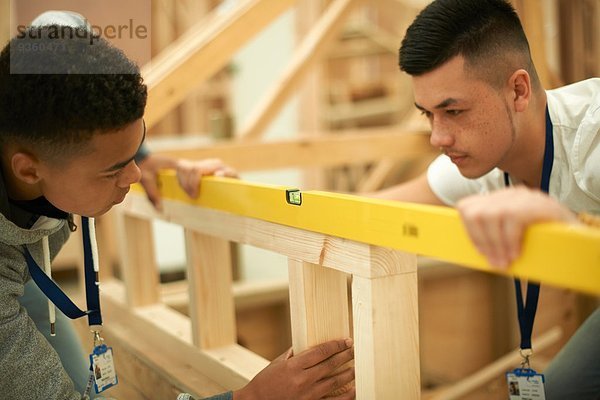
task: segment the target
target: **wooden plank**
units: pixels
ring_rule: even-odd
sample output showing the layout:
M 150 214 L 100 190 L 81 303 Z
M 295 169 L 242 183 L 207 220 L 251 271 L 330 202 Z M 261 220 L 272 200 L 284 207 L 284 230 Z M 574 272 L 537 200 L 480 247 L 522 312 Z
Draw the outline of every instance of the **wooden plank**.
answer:
M 600 271 L 597 267 L 600 256 L 600 230 L 586 226 L 575 226 L 559 223 L 542 223 L 531 226 L 525 233 L 522 255 L 506 270 L 500 270 L 491 266 L 488 262 L 476 249 L 469 238 L 457 211 L 451 208 L 368 198 L 356 196 L 313 191 L 302 192 L 302 206 L 288 204 L 286 190 L 294 189 L 282 186 L 255 184 L 227 178 L 203 177 L 201 195 L 193 200 L 182 190 L 173 172 L 159 175 L 163 199 L 175 199 L 181 203 L 220 210 L 239 215 L 351 240 L 436 258 L 479 270 L 536 281 L 592 293 L 600 293 Z M 191 217 L 187 215 L 178 221 L 183 224 Z M 564 265 L 577 265 L 577 269 L 566 269 Z
M 236 309 L 241 310 L 252 308 L 258 308 L 280 303 L 289 303 L 289 283 L 287 279 L 277 279 L 279 280 L 257 281 L 238 281 L 234 283 L 233 288 L 234 299 L 236 304 Z
M 358 193 L 371 192 L 381 189 L 383 186 L 383 182 L 386 180 L 393 170 L 398 165 L 398 161 L 388 158 L 376 163 L 374 167 L 368 176 L 358 184 L 357 191 Z
M 206 132 L 204 121 L 207 117 L 208 112 L 207 105 L 202 103 L 204 92 L 203 88 L 199 87 L 190 92 L 180 106 L 181 132 L 185 133 L 196 132 Z M 207 16 L 210 10 L 209 0 L 180 0 L 174 3 L 178 34 L 184 34 L 187 30 L 192 28 L 196 22 Z
M 413 271 L 403 274 L 371 279 L 353 276 L 352 295 L 355 347 L 356 385 L 356 398 L 361 400 L 374 399 L 390 399 L 397 398 L 399 394 L 405 399 L 420 399 L 420 383 L 418 307 L 416 261 L 416 256 L 404 254 L 399 256 L 406 259 L 404 267 Z
M 115 226 L 116 222 L 115 212 L 110 212 L 96 219 L 97 238 L 99 250 L 100 264 L 100 281 L 110 278 L 115 276 L 115 268 L 120 262 L 118 253 L 119 245 L 115 234 L 116 230 Z
M 308 136 L 301 135 L 297 139 L 275 141 L 266 143 L 254 141 L 246 142 L 233 140 L 227 143 L 208 143 L 196 139 L 188 138 L 169 143 L 165 141 L 149 141 L 149 146 L 153 152 L 179 158 L 192 159 L 218 158 L 239 171 L 249 171 L 299 167 L 304 168 L 327 167 L 373 161 L 385 158 L 402 159 L 423 156 L 429 157 L 437 151 L 430 146 L 428 131 L 411 131 L 392 127 L 355 131 L 345 131 L 338 134 L 323 133 L 322 135 Z
M 572 83 L 586 78 L 583 60 L 585 56 L 582 44 L 585 40 L 582 16 L 582 1 L 559 0 L 559 13 L 561 66 L 562 76 L 565 83 Z
M 142 306 L 157 303 L 159 299 L 159 286 L 158 269 L 155 260 L 152 229 L 151 222 L 147 220 L 142 219 L 129 215 L 123 215 L 119 222 L 121 226 L 118 230 L 120 235 L 121 251 L 121 269 L 123 280 L 127 289 L 127 302 L 129 306 L 134 307 Z
M 177 37 L 177 33 L 175 30 L 175 16 L 176 2 L 169 0 L 156 0 L 152 2 L 152 34 L 151 39 L 153 59 L 172 43 Z M 146 124 L 148 131 L 148 136 L 156 136 L 174 133 L 179 131 L 179 117 L 176 108 L 167 113 L 165 113 L 158 123 L 149 126 L 146 119 Z
M 334 0 L 307 35 L 295 52 L 289 65 L 264 96 L 241 129 L 238 136 L 249 139 L 260 137 L 266 128 L 302 80 L 308 70 L 321 55 L 338 33 L 350 13 L 359 0 Z
M 103 331 L 103 337 L 113 350 L 116 369 L 119 381 L 117 386 L 110 389 L 106 395 L 116 399 L 138 400 L 155 399 L 175 399 L 179 393 L 184 392 L 185 381 L 193 379 L 198 383 L 192 386 L 200 386 L 210 393 L 226 391 L 208 379 L 195 373 L 193 378 L 189 377 L 191 371 L 185 365 L 173 359 L 169 351 L 148 350 L 153 348 L 146 342 L 144 336 L 132 335 L 131 330 L 125 325 L 114 323 L 109 324 Z M 180 381 L 178 377 L 182 377 L 184 382 Z
M 324 101 L 323 102 L 322 89 L 325 84 L 323 73 L 323 67 L 322 63 L 316 63 L 316 65 L 309 69 L 306 73 L 302 83 L 297 90 L 298 105 L 296 109 L 301 110 L 301 116 L 297 122 L 300 136 L 304 138 L 310 138 L 323 135 L 324 126 L 321 116 L 321 111 Z M 305 0 L 298 2 L 296 9 L 296 37 L 298 42 L 308 34 L 323 12 L 325 0 Z M 302 180 L 303 186 L 318 189 L 325 189 L 327 185 L 325 173 L 322 169 L 316 168 L 306 168 L 302 173 Z
M 246 309 L 266 307 L 276 304 L 289 302 L 289 283 L 287 279 L 276 279 L 277 280 L 254 281 L 256 280 L 244 281 L 234 281 L 232 284 L 232 291 L 236 310 L 242 311 Z M 190 299 L 187 280 L 161 284 L 161 301 L 170 306 L 179 309 L 187 308 Z
M 545 46 L 545 37 L 544 26 L 545 20 L 541 0 L 519 0 L 517 6 L 520 16 L 530 47 L 531 55 L 538 75 L 541 83 L 544 88 L 551 88 L 551 82 L 548 70 L 548 65 L 547 54 Z
M 241 281 L 233 283 L 233 291 L 236 313 L 237 339 L 238 344 L 269 360 L 274 359 L 289 348 L 292 342 L 291 337 L 289 307 L 289 285 L 286 279 L 259 281 Z M 187 281 L 178 281 L 161 285 L 162 299 L 163 303 L 185 315 L 189 314 L 190 301 Z
M 236 343 L 236 331 L 234 305 L 232 287 L 231 255 L 229 242 L 225 240 L 187 230 L 185 230 L 187 261 L 187 277 L 189 284 L 190 300 L 190 316 L 192 323 L 192 336 L 194 345 L 204 349 L 209 349 L 229 345 Z
M 148 103 L 146 107 L 145 118 L 147 127 L 151 128 L 165 115 L 179 104 L 190 92 L 224 66 L 238 50 L 257 33 L 292 5 L 296 0 L 244 0 L 227 15 L 221 16 L 217 15 L 200 21 L 148 64 L 142 68 L 142 74 L 148 87 Z
M 179 224 L 186 228 L 220 237 L 237 243 L 246 244 L 279 253 L 288 257 L 315 264 L 321 265 L 351 274 L 369 277 L 385 276 L 395 273 L 403 273 L 401 263 L 396 263 L 397 253 L 389 249 L 369 246 L 368 244 L 355 242 L 278 224 L 238 216 L 223 212 L 191 206 L 168 200 L 163 201 L 164 214 L 158 214 L 144 198 L 131 194 L 121 206 L 125 211 L 140 217 L 151 217 Z M 302 246 L 296 245 L 302 242 Z
M 310 347 L 328 340 L 346 338 L 350 337 L 347 284 L 347 275 L 321 266 L 292 259 L 288 263 L 290 279 L 290 311 L 292 323 L 292 336 L 294 353 L 298 353 Z
M 396 114 L 402 107 L 400 99 L 388 97 L 377 97 L 379 98 L 367 99 L 357 102 L 344 102 L 329 106 L 327 111 L 324 117 L 330 125 L 336 125 L 352 123 L 353 124 L 360 121 L 367 121 L 375 117 L 384 117 Z
M 350 338 L 349 312 L 348 308 L 347 275 L 321 266 L 292 259 L 289 259 L 288 264 L 290 280 L 290 309 L 293 350 L 295 354 L 329 340 Z M 347 392 L 352 386 L 346 386 L 337 390 L 332 394 L 339 394 Z M 339 367 L 337 373 L 350 367 L 352 363 Z
M 600 28 L 597 26 L 600 25 L 600 3 L 596 0 L 588 0 L 584 2 L 583 24 L 585 43 L 584 42 L 585 60 L 585 67 L 586 77 L 592 77 L 600 75 L 600 38 Z
M 131 338 L 143 337 L 147 349 L 167 349 L 177 364 L 184 366 L 188 369 L 187 373 L 177 378 L 188 383 L 184 386 L 192 393 L 207 395 L 215 393 L 206 393 L 206 389 L 199 387 L 192 382 L 197 375 L 208 377 L 221 387 L 235 389 L 242 387 L 260 371 L 268 365 L 268 361 L 237 345 L 231 345 L 216 349 L 206 350 L 199 349 L 193 345 L 191 335 L 191 323 L 189 319 L 178 312 L 160 304 L 132 309 L 126 304 L 124 284 L 112 279 L 103 284 L 103 308 L 111 325 L 126 327 Z

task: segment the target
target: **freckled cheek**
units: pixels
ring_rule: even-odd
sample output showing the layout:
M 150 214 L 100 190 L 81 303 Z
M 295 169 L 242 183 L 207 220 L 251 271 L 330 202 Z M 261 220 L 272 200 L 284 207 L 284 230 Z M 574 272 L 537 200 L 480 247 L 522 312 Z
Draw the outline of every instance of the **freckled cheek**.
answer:
M 457 134 L 457 148 L 471 153 L 471 156 L 477 157 L 478 153 L 480 155 L 488 153 L 494 145 L 493 144 L 494 139 L 492 131 L 493 125 L 490 121 L 480 120 L 482 121 L 469 121 L 469 123 L 463 124 L 461 128 L 456 130 Z
M 479 134 L 479 127 L 475 125 L 470 121 L 464 119 L 460 121 L 446 121 L 444 128 L 446 132 L 450 132 L 454 138 L 454 144 L 457 149 L 465 151 L 475 142 L 478 140 Z
M 495 163 L 510 147 L 512 142 L 510 126 L 502 125 L 502 121 L 493 122 L 493 121 L 481 123 L 480 129 L 481 137 L 479 142 L 480 152 L 484 157 L 492 160 L 496 160 Z
M 493 133 L 492 135 L 493 127 L 493 123 L 490 121 L 480 121 L 477 126 L 477 132 L 479 133 L 479 137 L 484 140 L 488 140 L 493 139 Z

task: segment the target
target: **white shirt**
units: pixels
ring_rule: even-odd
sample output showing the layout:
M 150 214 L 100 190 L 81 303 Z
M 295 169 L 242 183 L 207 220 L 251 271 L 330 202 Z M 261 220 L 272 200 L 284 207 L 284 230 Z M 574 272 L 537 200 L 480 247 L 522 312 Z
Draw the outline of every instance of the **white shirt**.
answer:
M 576 212 L 587 211 L 596 214 L 600 213 L 600 78 L 593 78 L 547 92 L 547 102 L 553 129 L 554 155 L 548 194 Z M 505 187 L 504 173 L 497 168 L 477 179 L 469 179 L 462 176 L 457 168 L 446 155 L 441 155 L 430 165 L 427 174 L 430 187 L 441 201 L 452 206 L 460 199 L 472 194 L 485 193 Z

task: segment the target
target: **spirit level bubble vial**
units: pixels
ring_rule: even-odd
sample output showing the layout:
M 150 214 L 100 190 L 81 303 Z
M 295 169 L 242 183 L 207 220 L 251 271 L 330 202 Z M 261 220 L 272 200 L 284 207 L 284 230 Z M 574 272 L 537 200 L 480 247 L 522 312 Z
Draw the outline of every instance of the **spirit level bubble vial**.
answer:
M 287 189 L 286 192 L 286 202 L 292 205 L 296 205 L 300 206 L 302 202 L 302 197 L 301 193 L 299 189 Z

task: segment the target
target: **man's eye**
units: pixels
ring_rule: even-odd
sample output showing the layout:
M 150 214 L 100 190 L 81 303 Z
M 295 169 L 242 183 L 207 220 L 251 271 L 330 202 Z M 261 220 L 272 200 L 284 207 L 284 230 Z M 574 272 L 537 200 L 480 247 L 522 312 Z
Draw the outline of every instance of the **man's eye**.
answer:
M 427 117 L 427 118 L 431 118 L 432 114 L 431 112 L 425 110 L 421 110 L 421 115 L 423 115 Z
M 120 169 L 115 172 L 111 174 L 105 176 L 105 178 L 112 179 L 116 178 L 121 174 L 123 170 L 121 169 Z
M 462 110 L 446 110 L 446 113 L 453 116 L 456 116 L 462 113 Z

